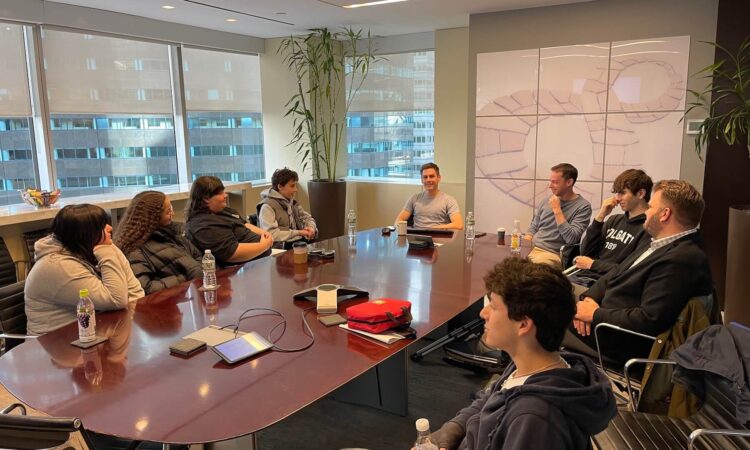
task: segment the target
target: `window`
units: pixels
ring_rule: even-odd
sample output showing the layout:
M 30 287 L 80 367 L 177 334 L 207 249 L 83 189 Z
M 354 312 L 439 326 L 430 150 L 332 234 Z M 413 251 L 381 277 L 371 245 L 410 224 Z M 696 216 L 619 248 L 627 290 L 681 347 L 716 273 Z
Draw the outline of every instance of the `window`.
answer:
M 214 175 L 225 181 L 247 181 L 265 178 L 260 86 L 260 69 L 258 56 L 185 48 L 183 52 L 183 60 L 186 107 L 188 111 L 188 130 L 193 180 L 200 175 Z
M 58 186 L 65 191 L 65 197 L 110 192 L 122 187 L 143 186 L 163 185 L 164 180 L 178 181 L 168 46 L 132 40 L 44 29 L 42 41 L 50 111 L 51 135 Z
M 0 146 L 2 157 L 0 163 L 0 205 L 19 203 L 21 199 L 17 190 L 39 186 L 39 181 L 35 167 L 35 155 L 33 143 L 33 124 L 30 93 L 28 81 L 23 28 L 14 24 L 1 24 L 0 29 Z
M 368 177 L 419 178 L 421 165 L 434 160 L 434 51 L 384 55 L 384 59 L 372 65 L 367 78 L 354 99 L 347 117 L 348 176 Z

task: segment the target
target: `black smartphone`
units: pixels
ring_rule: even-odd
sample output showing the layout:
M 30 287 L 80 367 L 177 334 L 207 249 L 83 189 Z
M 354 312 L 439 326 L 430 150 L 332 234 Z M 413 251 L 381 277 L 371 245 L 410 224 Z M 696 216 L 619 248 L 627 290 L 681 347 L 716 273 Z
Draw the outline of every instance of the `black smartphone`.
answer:
M 205 342 L 190 338 L 185 338 L 174 343 L 169 346 L 170 352 L 182 356 L 190 356 L 206 348 L 206 344 Z

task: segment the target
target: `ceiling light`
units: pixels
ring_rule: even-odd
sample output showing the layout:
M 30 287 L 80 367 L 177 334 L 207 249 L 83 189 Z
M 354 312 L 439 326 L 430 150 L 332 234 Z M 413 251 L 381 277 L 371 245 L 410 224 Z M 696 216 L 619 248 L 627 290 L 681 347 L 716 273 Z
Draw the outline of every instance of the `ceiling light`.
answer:
M 284 12 L 276 12 L 276 15 L 285 15 L 288 13 Z
M 379 1 L 375 1 L 364 3 L 352 4 L 348 5 L 344 5 L 343 8 L 355 8 L 362 7 L 379 5 L 391 3 L 395 3 L 407 1 L 409 0 L 377 0 Z
M 226 22 L 237 22 L 237 19 L 235 18 L 230 18 L 226 19 Z
M 174 9 L 175 9 L 175 7 L 171 5 L 163 5 L 162 8 L 165 9 L 169 10 Z

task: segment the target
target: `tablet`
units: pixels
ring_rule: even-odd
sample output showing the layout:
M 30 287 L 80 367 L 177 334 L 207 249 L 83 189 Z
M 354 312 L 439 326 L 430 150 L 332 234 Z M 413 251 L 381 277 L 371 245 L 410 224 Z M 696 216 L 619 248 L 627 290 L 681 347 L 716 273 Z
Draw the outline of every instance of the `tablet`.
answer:
M 255 332 L 250 332 L 244 335 L 212 347 L 211 347 L 223 360 L 229 364 L 234 364 L 269 349 L 274 346 L 265 339 Z

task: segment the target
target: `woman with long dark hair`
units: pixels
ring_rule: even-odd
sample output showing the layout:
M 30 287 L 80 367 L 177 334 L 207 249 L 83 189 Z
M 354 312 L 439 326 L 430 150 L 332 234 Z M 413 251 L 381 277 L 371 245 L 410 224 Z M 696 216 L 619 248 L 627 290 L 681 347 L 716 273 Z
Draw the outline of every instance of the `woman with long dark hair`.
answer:
M 200 262 L 201 255 L 197 248 L 182 235 L 182 230 L 172 220 L 174 214 L 170 199 L 164 193 L 156 191 L 144 191 L 136 195 L 126 210 L 123 217 L 114 233 L 113 242 L 126 256 L 136 277 L 147 294 L 171 287 L 185 281 L 202 277 L 202 270 Z
M 186 235 L 202 251 L 210 249 L 218 264 L 225 265 L 247 262 L 253 259 L 269 255 L 273 240 L 270 234 L 249 223 L 235 210 L 227 207 L 227 196 L 222 182 L 219 178 L 212 176 L 201 176 L 194 181 L 191 188 L 190 199 L 185 212 L 186 224 Z
M 101 207 L 88 204 L 64 206 L 52 221 L 52 234 L 35 243 L 35 264 L 26 280 L 25 289 L 25 308 L 28 322 L 27 327 L 29 333 L 38 335 L 46 333 L 76 320 L 76 307 L 81 289 L 88 289 L 90 298 L 97 310 L 114 310 L 126 308 L 129 303 L 143 296 L 144 292 L 134 275 L 124 254 L 112 243 L 109 216 Z

